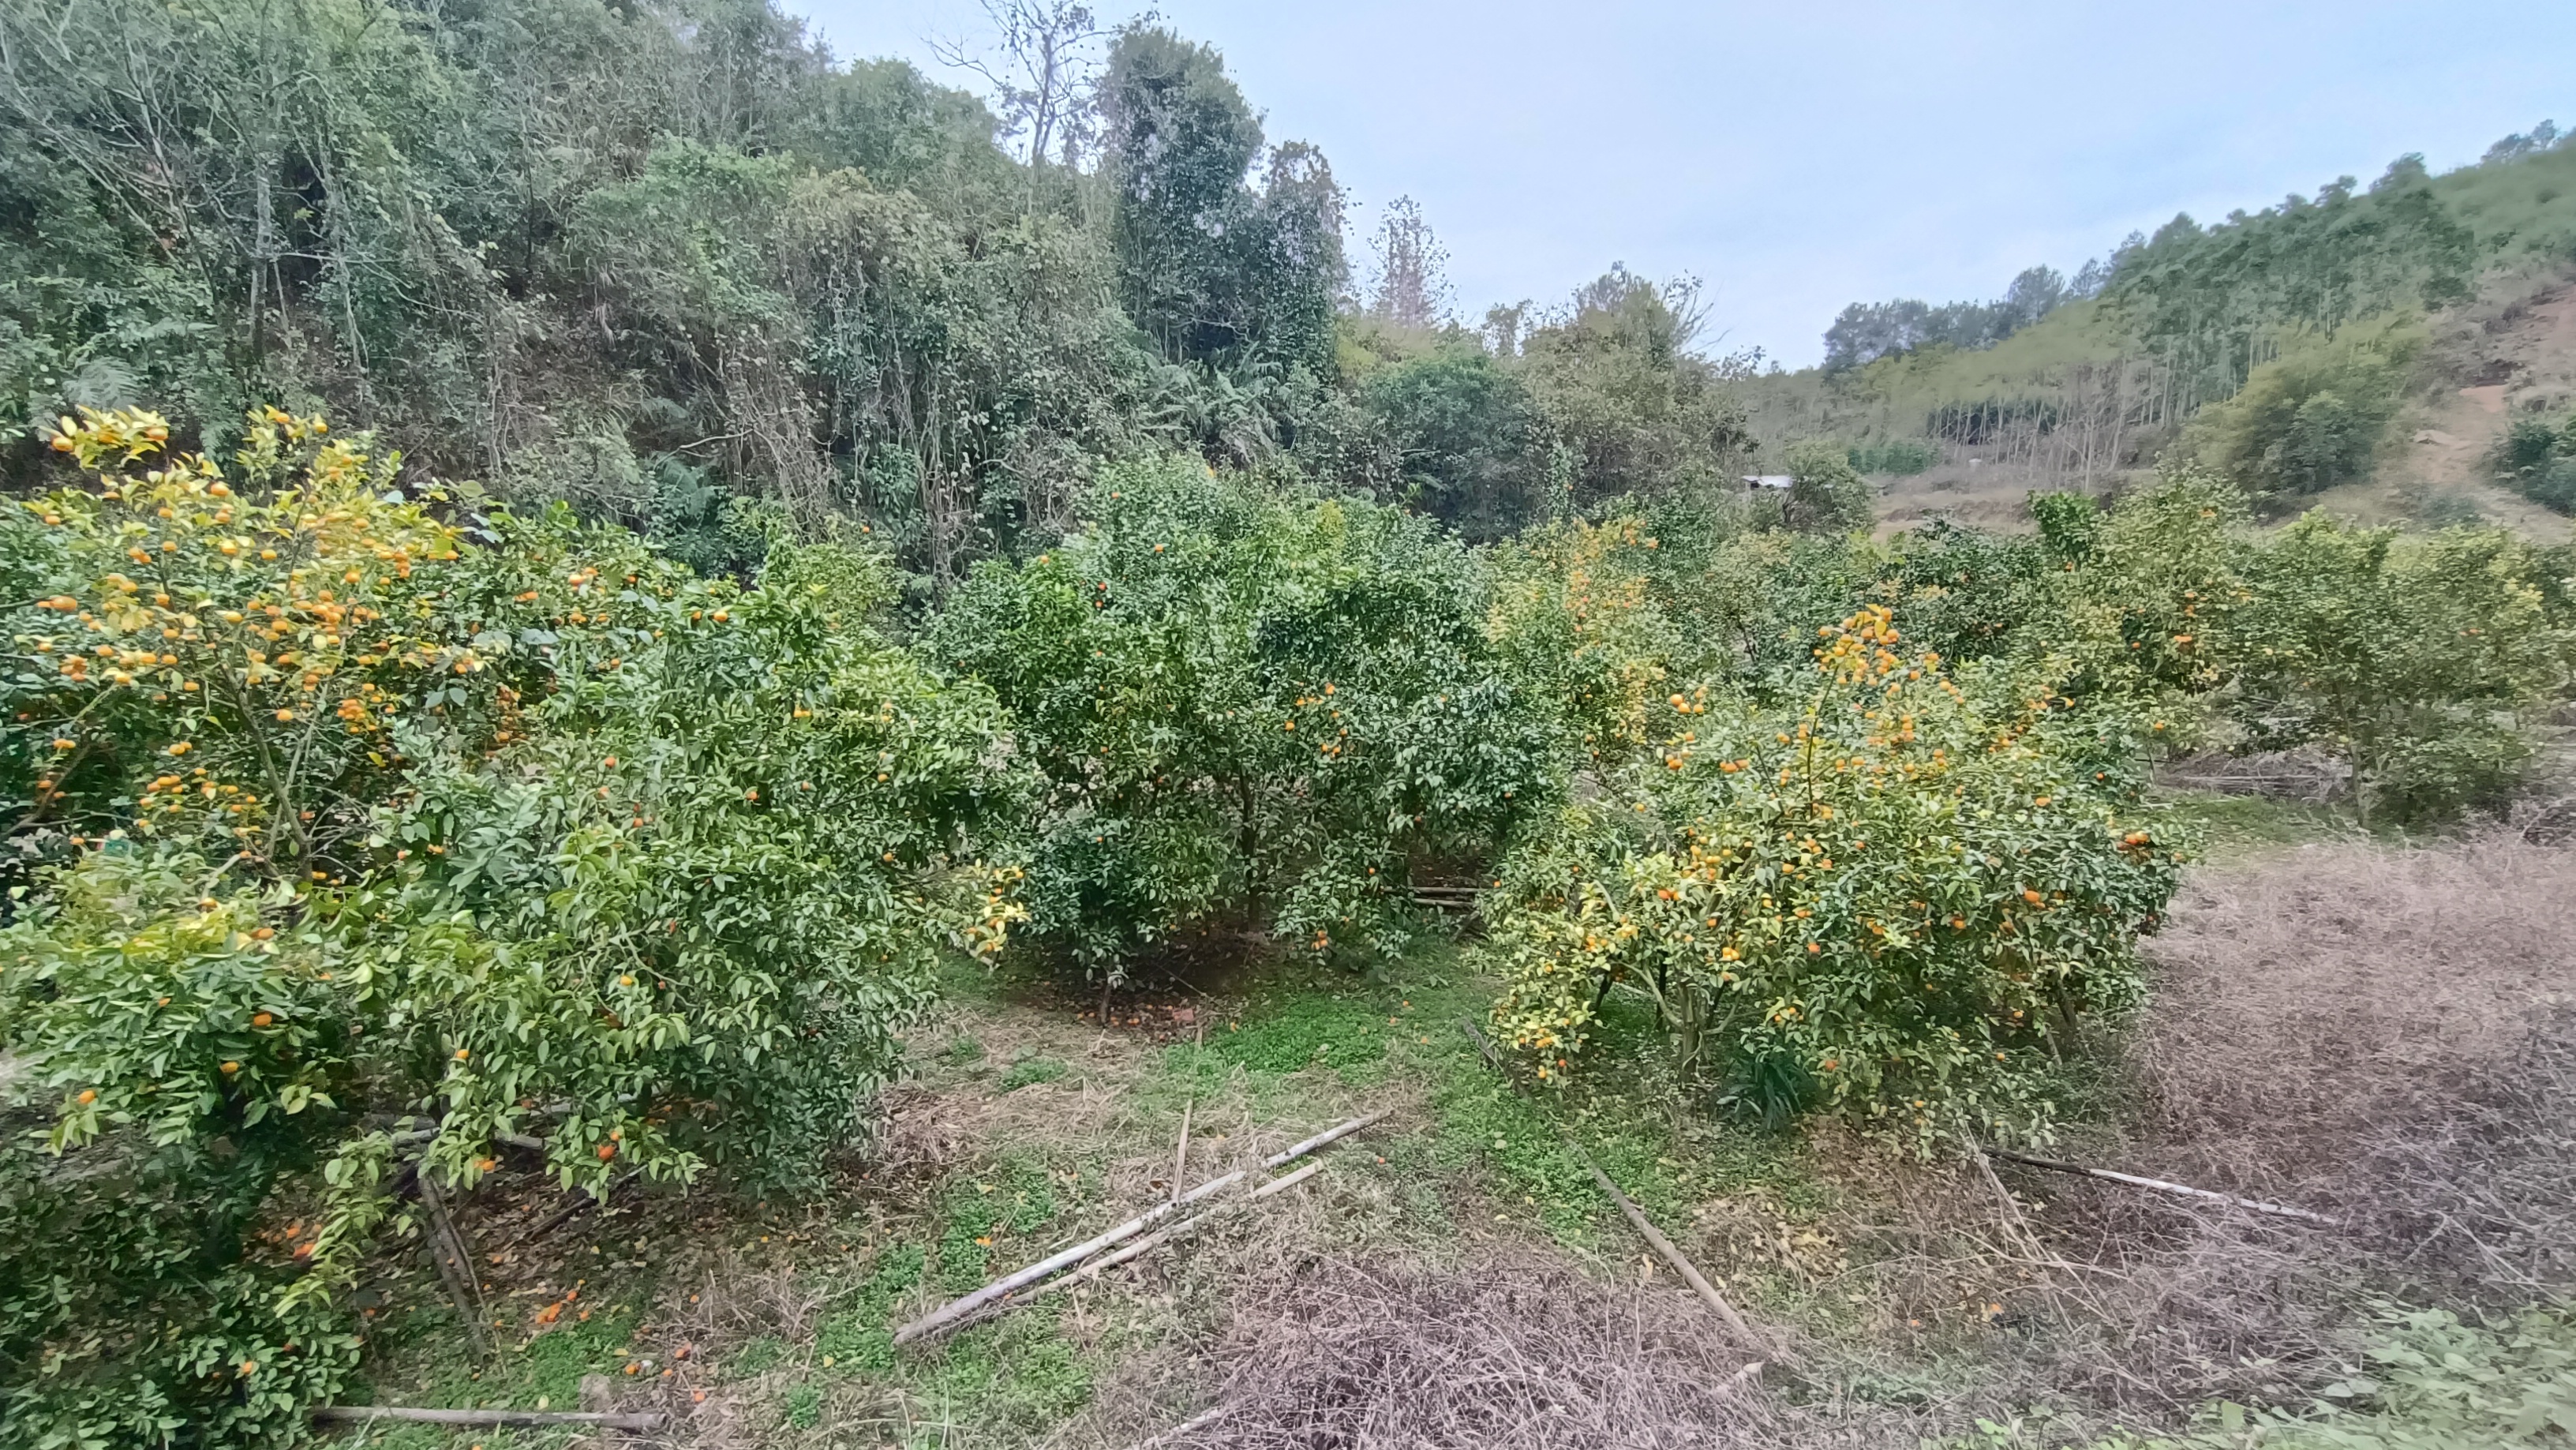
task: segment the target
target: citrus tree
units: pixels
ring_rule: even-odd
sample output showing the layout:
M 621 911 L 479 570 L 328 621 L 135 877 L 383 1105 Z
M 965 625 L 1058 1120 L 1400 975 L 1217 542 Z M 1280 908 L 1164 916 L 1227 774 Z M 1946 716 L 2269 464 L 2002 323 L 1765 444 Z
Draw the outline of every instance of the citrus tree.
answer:
M 1046 779 L 1024 891 L 1035 935 L 1090 972 L 1116 974 L 1130 958 L 1196 925 L 1254 919 L 1315 954 L 1368 956 L 1399 951 L 1415 927 L 1405 890 L 1415 871 L 1482 858 L 1549 781 L 1552 741 L 1548 701 L 1506 678 L 1486 629 L 1487 581 L 1474 556 L 1423 521 L 1377 505 L 1295 497 L 1182 460 L 1147 460 L 1112 470 L 1095 494 L 1091 528 L 1023 565 L 985 565 L 934 624 L 930 646 L 943 663 L 992 687 L 1013 715 L 1018 746 Z
M 0 1014 L 27 1107 L 48 1120 L 44 1155 L 11 1161 L 0 1240 L 59 1234 L 82 1251 L 24 1258 L 0 1312 L 11 1419 L 74 1443 L 137 1437 L 172 1417 L 240 1439 L 279 1428 L 347 1367 L 335 1298 L 377 1236 L 413 1212 L 391 1188 L 420 1179 L 467 1190 L 507 1152 L 535 1152 L 566 1185 L 602 1192 L 617 1174 L 799 1184 L 856 1131 L 862 1092 L 894 1068 L 898 1032 L 928 1005 L 939 952 L 993 953 L 1020 909 L 985 843 L 1025 813 L 1025 792 L 989 694 L 944 684 L 868 627 L 885 589 L 872 562 L 831 546 L 777 548 L 757 587 L 696 579 L 620 531 L 583 529 L 566 512 L 444 523 L 359 442 L 332 441 L 318 419 L 255 418 L 238 470 L 189 456 L 155 467 L 163 424 L 131 413 L 69 423 L 56 443 L 90 478 L 33 503 L 20 570 L 50 582 L 22 612 L 13 714 L 31 795 L 16 837 L 32 866 L 0 942 Z
M 1867 606 L 1821 632 L 1808 667 L 1752 690 L 1696 685 L 1668 693 L 1653 748 L 1600 774 L 1600 788 L 1512 856 L 1493 895 L 1494 956 L 1508 984 L 1492 1015 L 1500 1035 L 1549 1080 L 1574 1069 L 1612 993 L 1650 1003 L 1685 1078 L 1726 1078 L 1776 1116 L 1818 1103 L 1928 1144 L 1969 1117 L 2029 1130 L 2045 1116 L 2037 1068 L 2080 1013 L 2122 1009 L 2138 996 L 2135 936 L 2155 921 L 2175 887 L 2181 853 L 2136 803 L 2135 735 L 2120 721 L 2072 712 L 2047 668 L 1952 670 L 1940 655 L 1907 645 L 1885 607 Z
M 2546 556 L 2502 529 L 2458 528 L 2418 536 L 2352 526 L 2319 512 L 2300 518 L 2251 554 L 2234 626 L 2235 716 L 2249 747 L 2272 749 L 2315 743 L 2347 759 L 2354 768 L 2357 802 L 2364 814 L 2400 818 L 2443 812 L 2502 792 L 2534 749 L 2519 716 L 2563 692 L 2576 666 L 2576 635 L 2549 606 Z

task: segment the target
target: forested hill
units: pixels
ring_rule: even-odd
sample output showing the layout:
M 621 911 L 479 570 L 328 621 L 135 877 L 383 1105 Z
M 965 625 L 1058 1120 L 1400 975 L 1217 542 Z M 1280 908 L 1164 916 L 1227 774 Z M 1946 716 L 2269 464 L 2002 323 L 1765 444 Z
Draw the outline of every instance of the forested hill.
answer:
M 0 88 L 0 416 L 11 420 L 0 471 L 29 478 L 40 424 L 81 405 L 162 407 L 186 436 L 224 447 L 252 404 L 325 411 L 405 449 L 415 469 L 628 522 L 700 567 L 727 567 L 758 547 L 764 522 L 734 501 L 758 500 L 809 529 L 846 515 L 894 544 L 919 589 L 942 590 L 977 557 L 1025 552 L 1061 531 L 1095 462 L 1148 442 L 1413 504 L 1482 537 L 1609 494 L 1729 480 L 1750 438 L 1716 368 L 1691 352 L 1691 295 L 1615 269 L 1562 306 L 1478 338 L 1438 311 L 1437 244 L 1403 207 L 1379 237 L 1364 299 L 1345 251 L 1343 202 L 1325 155 L 1266 130 L 1215 51 L 1148 24 L 1096 36 L 1096 68 L 1041 63 L 1046 46 L 1080 52 L 1089 22 L 1058 6 L 1023 48 L 992 56 L 1003 114 L 896 61 L 837 64 L 797 21 L 762 0 L 520 0 L 425 7 L 371 0 L 165 6 L 121 0 L 5 0 Z
M 2261 492 L 2285 500 L 2390 474 L 2440 511 L 2517 506 L 2509 491 L 2455 493 L 2442 505 L 2443 485 L 2494 482 L 2554 509 L 2576 508 L 2576 480 L 2560 486 L 2501 452 L 2505 432 L 2522 421 L 2563 434 L 2576 355 L 2547 328 L 2516 336 L 2514 319 L 2550 306 L 2576 271 L 2576 145 L 2549 123 L 2499 140 L 2478 163 L 2434 175 L 2419 156 L 2402 156 L 2366 187 L 2350 175 L 2267 208 L 2204 225 L 2185 214 L 2085 265 L 2070 283 L 2050 267 L 2029 268 L 1993 303 L 1856 302 L 1828 329 L 1822 368 L 1763 378 L 1747 390 L 1762 434 L 1836 436 L 1853 442 L 1859 462 L 1899 473 L 1968 463 L 2013 469 L 2018 484 L 2099 486 L 2179 448 Z M 2462 440 L 2432 467 L 2416 470 L 2391 441 L 2425 432 Z M 2446 400 L 2461 387 L 2510 386 L 2465 417 Z

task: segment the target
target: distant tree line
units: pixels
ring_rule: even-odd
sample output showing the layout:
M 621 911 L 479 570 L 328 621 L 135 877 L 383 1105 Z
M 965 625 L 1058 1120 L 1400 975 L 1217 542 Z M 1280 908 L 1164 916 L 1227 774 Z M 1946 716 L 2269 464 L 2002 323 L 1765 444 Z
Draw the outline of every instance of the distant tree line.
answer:
M 2576 228 L 2554 203 L 2576 187 L 2568 138 L 2546 122 L 2498 141 L 2477 164 L 2435 177 L 2417 155 L 2402 156 L 2366 189 L 2350 176 L 2258 212 L 2236 211 L 2210 226 L 2181 214 L 2150 235 L 2138 232 L 2062 286 L 2047 267 L 2027 269 L 1997 302 L 1934 306 L 1906 299 L 1847 307 L 1825 335 L 1827 396 L 1810 424 L 1874 438 L 1922 437 L 1987 460 L 2022 463 L 2077 482 L 2141 462 L 2208 407 L 2258 393 L 2187 440 L 2262 496 L 2289 497 L 2361 476 L 2401 394 L 2395 372 L 2415 351 L 2381 329 L 2351 346 L 2336 342 L 2356 322 L 2391 323 L 2467 300 L 2480 273 L 2512 248 L 2576 255 Z M 1941 379 L 1941 350 L 1989 347 L 2079 297 L 2100 301 L 2078 359 L 2053 363 L 2007 385 L 1962 393 Z
M 1912 299 L 1850 304 L 1825 333 L 1827 373 L 1844 372 L 1883 357 L 1935 346 L 1969 350 L 1991 346 L 2052 312 L 2066 302 L 2096 296 L 2108 273 L 2099 260 L 2087 263 L 2070 283 L 2061 273 L 2045 265 L 2028 268 L 2014 278 L 2002 298 L 1987 302 L 1954 302 L 1936 306 Z

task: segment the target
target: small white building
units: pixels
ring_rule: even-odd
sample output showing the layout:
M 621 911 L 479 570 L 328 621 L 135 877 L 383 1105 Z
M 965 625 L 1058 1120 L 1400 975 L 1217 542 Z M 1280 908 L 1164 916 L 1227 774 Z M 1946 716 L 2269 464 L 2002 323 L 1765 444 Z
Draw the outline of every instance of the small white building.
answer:
M 1777 474 L 1775 475 L 1745 475 L 1740 477 L 1749 491 L 1772 490 L 1786 491 L 1792 487 L 1793 479 L 1791 475 Z

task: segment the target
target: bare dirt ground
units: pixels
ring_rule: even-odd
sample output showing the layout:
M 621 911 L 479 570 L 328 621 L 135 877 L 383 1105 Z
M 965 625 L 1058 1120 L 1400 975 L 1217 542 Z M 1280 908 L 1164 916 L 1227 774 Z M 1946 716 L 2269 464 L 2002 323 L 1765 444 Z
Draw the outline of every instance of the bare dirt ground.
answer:
M 2320 505 L 2372 522 L 2479 517 L 2545 541 L 2560 541 L 2576 530 L 2571 521 L 2494 484 L 2486 460 L 2512 420 L 2529 415 L 2561 420 L 2576 402 L 2576 278 L 2554 272 L 2506 277 L 2492 284 L 2486 296 L 2444 319 L 2423 364 L 2424 390 L 2402 416 L 2372 480 L 2319 495 Z

